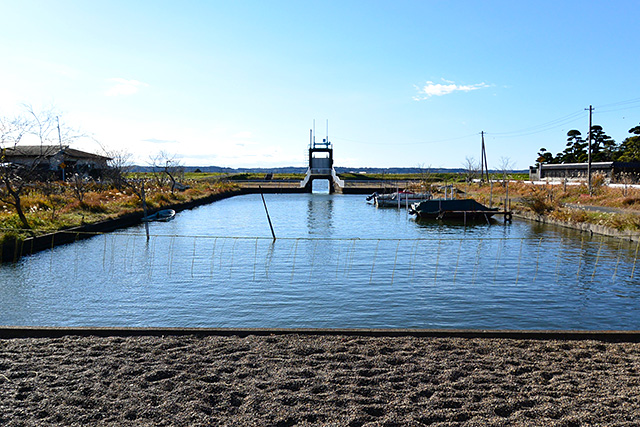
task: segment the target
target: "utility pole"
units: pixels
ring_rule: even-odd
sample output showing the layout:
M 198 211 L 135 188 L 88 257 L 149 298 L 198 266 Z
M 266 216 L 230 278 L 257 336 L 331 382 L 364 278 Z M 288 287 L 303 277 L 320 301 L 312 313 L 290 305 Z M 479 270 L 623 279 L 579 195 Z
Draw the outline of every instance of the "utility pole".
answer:
M 486 173 L 486 176 L 487 182 L 489 182 L 489 178 L 487 162 L 485 145 L 484 138 L 484 131 L 481 131 L 482 142 L 481 153 L 481 158 L 480 162 L 481 170 L 481 182 L 484 182 L 484 177 Z
M 588 165 L 587 169 L 588 179 L 588 186 L 589 194 L 592 195 L 592 178 L 591 174 L 592 158 L 591 153 L 592 155 L 592 117 L 593 107 L 590 105 L 588 109 L 584 109 L 589 111 L 589 117 L 588 140 Z

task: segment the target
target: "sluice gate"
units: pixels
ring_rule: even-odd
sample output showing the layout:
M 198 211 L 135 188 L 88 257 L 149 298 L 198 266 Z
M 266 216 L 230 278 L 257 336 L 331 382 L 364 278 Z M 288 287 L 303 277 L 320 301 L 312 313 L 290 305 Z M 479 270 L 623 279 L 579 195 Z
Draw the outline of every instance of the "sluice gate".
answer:
M 310 131 L 310 138 L 308 152 L 308 168 L 304 180 L 300 182 L 300 187 L 305 189 L 306 192 L 312 192 L 313 186 L 313 181 L 318 180 L 326 180 L 329 184 L 329 193 L 341 192 L 344 187 L 344 181 L 339 178 L 333 166 L 333 146 L 328 137 L 328 130 L 326 137 L 320 143 L 316 143 L 313 128 Z

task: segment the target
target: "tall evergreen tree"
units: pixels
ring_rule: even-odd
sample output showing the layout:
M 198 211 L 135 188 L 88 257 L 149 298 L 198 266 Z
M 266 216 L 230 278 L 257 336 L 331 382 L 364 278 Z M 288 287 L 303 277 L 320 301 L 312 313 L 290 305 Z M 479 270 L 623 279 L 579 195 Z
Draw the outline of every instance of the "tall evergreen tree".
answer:
M 592 161 L 597 162 L 605 162 L 614 161 L 617 154 L 618 147 L 613 139 L 604 132 L 602 126 L 598 125 L 593 125 L 591 129 L 591 145 Z
M 567 134 L 567 142 L 565 150 L 556 157 L 559 163 L 579 163 L 587 161 L 588 155 L 586 150 L 587 146 L 587 142 L 582 138 L 580 130 L 570 130 Z
M 622 143 L 620 147 L 618 159 L 619 161 L 628 162 L 640 162 L 640 126 L 637 126 L 627 131 L 633 135 L 625 139 Z
M 546 150 L 546 148 L 541 148 L 537 154 L 538 155 L 537 162 L 540 163 L 554 163 L 554 157 L 552 153 Z

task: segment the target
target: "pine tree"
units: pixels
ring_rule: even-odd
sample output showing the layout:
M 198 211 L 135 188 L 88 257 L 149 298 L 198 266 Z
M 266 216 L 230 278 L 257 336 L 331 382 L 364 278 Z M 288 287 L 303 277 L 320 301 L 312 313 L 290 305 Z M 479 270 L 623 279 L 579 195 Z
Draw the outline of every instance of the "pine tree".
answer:
M 627 131 L 633 135 L 625 139 L 620 146 L 619 155 L 617 160 L 624 162 L 640 162 L 640 126 L 637 126 Z

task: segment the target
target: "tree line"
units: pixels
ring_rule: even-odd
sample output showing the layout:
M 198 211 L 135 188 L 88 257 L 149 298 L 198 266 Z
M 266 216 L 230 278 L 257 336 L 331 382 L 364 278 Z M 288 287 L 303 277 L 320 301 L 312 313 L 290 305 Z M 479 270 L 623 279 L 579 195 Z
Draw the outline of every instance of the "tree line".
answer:
M 640 162 L 640 126 L 636 126 L 627 131 L 632 135 L 625 139 L 621 144 L 617 144 L 610 136 L 606 134 L 601 125 L 593 125 L 591 128 L 591 158 L 592 162 L 609 162 L 613 161 L 628 162 Z M 580 131 L 574 129 L 567 132 L 567 139 L 566 148 L 561 152 L 554 155 L 545 148 L 541 148 L 537 154 L 537 162 L 549 164 L 576 163 L 584 163 L 588 161 L 588 135 L 584 138 Z

